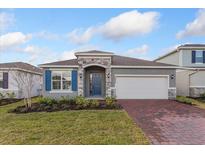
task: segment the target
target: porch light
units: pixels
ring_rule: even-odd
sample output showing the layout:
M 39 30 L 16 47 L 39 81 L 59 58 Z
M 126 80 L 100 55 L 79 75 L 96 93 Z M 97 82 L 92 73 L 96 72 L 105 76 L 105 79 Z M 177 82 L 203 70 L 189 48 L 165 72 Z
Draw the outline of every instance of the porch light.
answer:
M 110 73 L 107 73 L 107 78 L 110 78 Z
M 171 76 L 171 79 L 174 79 L 175 77 L 175 75 L 173 73 Z
M 80 79 L 82 79 L 82 73 L 79 74 Z

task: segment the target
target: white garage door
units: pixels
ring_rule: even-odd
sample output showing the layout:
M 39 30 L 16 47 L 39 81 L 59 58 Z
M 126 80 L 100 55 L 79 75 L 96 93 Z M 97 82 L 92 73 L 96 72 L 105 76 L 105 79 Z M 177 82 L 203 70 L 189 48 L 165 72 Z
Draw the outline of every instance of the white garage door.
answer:
M 116 93 L 117 99 L 168 99 L 168 77 L 166 76 L 117 76 L 116 79 Z

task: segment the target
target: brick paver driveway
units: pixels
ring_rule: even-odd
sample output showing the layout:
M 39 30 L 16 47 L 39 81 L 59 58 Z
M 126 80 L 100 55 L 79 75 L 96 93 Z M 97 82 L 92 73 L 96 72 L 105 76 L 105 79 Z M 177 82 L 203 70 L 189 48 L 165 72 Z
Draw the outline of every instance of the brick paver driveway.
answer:
M 118 101 L 133 119 L 143 130 L 153 144 L 205 144 L 205 110 L 192 106 L 184 104 L 169 100 L 118 100 Z

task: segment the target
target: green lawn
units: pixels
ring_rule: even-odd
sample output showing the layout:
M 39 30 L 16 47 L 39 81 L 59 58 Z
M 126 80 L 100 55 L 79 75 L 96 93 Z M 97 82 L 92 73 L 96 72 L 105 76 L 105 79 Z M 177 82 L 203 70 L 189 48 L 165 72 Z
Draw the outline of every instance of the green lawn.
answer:
M 182 96 L 177 96 L 177 101 L 181 102 L 179 101 L 183 100 L 184 103 L 189 102 L 187 103 L 191 103 L 197 107 L 204 109 L 205 109 L 205 99 L 201 99 L 197 98 L 195 99 Z
M 19 105 L 23 105 L 22 101 L 17 103 L 8 105 L 0 107 L 0 144 L 149 144 L 148 140 L 143 134 L 143 133 L 128 116 L 124 110 L 99 110 L 65 111 L 48 113 L 44 112 L 39 113 L 19 114 L 7 113 L 8 110 L 14 108 Z
M 197 106 L 203 109 L 205 109 L 205 99 L 196 99 L 197 102 L 196 103 Z

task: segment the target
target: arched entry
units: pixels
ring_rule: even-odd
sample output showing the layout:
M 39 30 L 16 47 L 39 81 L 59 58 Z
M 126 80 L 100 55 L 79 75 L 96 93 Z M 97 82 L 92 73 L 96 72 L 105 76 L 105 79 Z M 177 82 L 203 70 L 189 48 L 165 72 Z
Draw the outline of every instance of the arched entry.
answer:
M 84 82 L 85 80 L 84 85 L 84 92 L 86 93 L 84 93 L 86 97 L 104 97 L 105 95 L 105 68 L 98 66 L 91 66 L 84 68 L 85 77 Z

